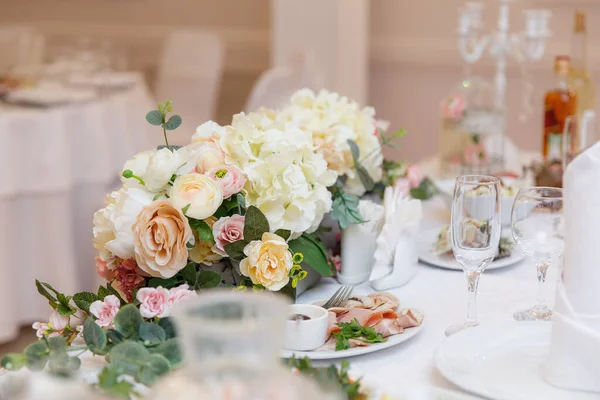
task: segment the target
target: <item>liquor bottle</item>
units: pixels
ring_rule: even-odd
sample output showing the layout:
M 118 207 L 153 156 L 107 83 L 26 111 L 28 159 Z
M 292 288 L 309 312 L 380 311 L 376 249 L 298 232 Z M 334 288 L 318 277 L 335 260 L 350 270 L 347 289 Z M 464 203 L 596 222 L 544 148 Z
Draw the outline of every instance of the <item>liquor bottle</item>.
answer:
M 571 69 L 569 75 L 570 84 L 573 86 L 577 96 L 577 106 L 575 114 L 580 121 L 584 114 L 588 110 L 594 110 L 595 104 L 595 85 L 593 80 L 587 69 L 587 34 L 585 13 L 581 12 L 575 12 L 574 30 L 571 47 Z M 572 148 L 577 149 L 580 147 L 578 141 L 582 136 L 580 131 L 582 127 L 575 128 L 577 134 L 573 137 L 570 144 Z
M 543 154 L 545 161 L 549 163 L 560 162 L 562 161 L 563 132 L 565 121 L 568 116 L 575 115 L 577 108 L 577 97 L 575 91 L 569 83 L 570 61 L 568 56 L 557 56 L 555 60 L 555 66 L 556 82 L 554 88 L 546 93 L 544 104 L 545 105 L 544 116 L 544 133 L 542 147 Z

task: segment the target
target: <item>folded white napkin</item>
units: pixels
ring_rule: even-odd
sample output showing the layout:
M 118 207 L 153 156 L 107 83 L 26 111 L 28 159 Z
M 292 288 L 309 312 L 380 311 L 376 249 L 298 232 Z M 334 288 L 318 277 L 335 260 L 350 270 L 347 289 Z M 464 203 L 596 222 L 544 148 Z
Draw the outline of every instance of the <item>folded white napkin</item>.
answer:
M 359 209 L 361 216 L 365 222 L 360 224 L 353 224 L 342 230 L 341 245 L 341 261 L 342 265 L 337 277 L 338 281 L 343 284 L 355 285 L 363 282 L 369 279 L 374 261 L 373 255 L 375 251 L 377 237 L 380 233 L 383 226 L 384 218 L 384 207 L 369 200 L 361 200 L 359 203 Z
M 418 257 L 416 251 L 416 237 L 422 214 L 422 208 L 421 201 L 403 197 L 399 189 L 388 187 L 385 192 L 384 204 L 385 210 L 385 223 L 381 233 L 377 239 L 377 247 L 375 251 L 375 263 L 371 277 L 371 285 L 377 290 L 386 290 L 393 287 L 401 286 L 409 281 L 416 272 Z
M 570 163 L 564 175 L 564 201 L 565 247 L 562 279 L 558 284 L 552 340 L 545 372 L 546 381 L 556 386 L 570 389 L 600 392 L 600 248 L 598 237 L 594 232 L 600 224 L 600 143 L 597 143 Z

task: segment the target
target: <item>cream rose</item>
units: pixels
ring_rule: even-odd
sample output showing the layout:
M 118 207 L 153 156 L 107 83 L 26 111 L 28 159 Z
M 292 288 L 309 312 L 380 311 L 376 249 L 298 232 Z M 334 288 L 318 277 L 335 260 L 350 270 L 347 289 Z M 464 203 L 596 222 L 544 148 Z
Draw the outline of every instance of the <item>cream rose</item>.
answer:
M 193 235 L 186 218 L 180 210 L 172 205 L 170 201 L 155 201 L 141 210 L 133 227 L 135 258 L 139 268 L 151 276 L 165 278 L 170 278 L 186 266 L 188 257 L 188 251 L 186 245 Z
M 278 235 L 266 232 L 262 235 L 261 241 L 251 241 L 244 249 L 244 253 L 247 257 L 240 262 L 240 270 L 243 275 L 249 277 L 253 283 L 262 285 L 267 289 L 273 291 L 281 290 L 289 281 L 289 274 L 293 265 L 292 254 L 286 241 Z
M 186 215 L 195 219 L 206 219 L 214 214 L 223 201 L 223 197 L 221 189 L 217 183 L 209 177 L 204 175 L 192 173 L 179 176 L 174 182 L 170 192 L 170 197 L 175 207 L 182 209 L 188 206 Z

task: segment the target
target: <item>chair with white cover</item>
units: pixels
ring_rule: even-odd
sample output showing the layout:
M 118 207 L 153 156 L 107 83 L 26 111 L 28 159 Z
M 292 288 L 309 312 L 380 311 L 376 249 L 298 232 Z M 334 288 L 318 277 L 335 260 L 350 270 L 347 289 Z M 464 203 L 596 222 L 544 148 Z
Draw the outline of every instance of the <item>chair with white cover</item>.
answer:
M 163 48 L 162 58 L 159 63 L 156 90 L 157 99 L 162 102 L 168 99 L 172 100 L 175 112 L 182 117 L 182 126 L 175 131 L 170 133 L 170 144 L 187 144 L 196 127 L 210 119 L 214 118 L 217 96 L 220 86 L 224 52 L 224 46 L 222 40 L 217 34 L 198 30 L 186 29 L 172 31 L 167 38 Z
M 34 28 L 29 26 L 10 25 L 8 26 L 0 26 L 0 74 L 5 73 L 12 72 L 16 69 L 28 68 L 41 65 L 44 57 L 45 43 L 44 37 Z
M 315 63 L 313 54 L 309 52 L 299 53 L 283 65 L 274 67 L 263 72 L 254 85 L 244 109 L 248 112 L 255 111 L 262 107 L 273 109 L 279 109 L 286 105 L 289 101 L 291 96 L 299 89 L 307 88 L 317 91 L 323 88 L 324 77 L 323 73 Z

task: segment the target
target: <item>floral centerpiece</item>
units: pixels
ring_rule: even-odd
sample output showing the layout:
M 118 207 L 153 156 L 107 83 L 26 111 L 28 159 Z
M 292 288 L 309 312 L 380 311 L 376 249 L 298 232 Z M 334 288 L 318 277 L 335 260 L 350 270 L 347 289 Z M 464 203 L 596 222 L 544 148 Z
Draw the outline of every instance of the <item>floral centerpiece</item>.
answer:
M 198 290 L 228 286 L 233 289 L 280 292 L 293 296 L 297 283 L 305 277 L 309 268 L 324 276 L 334 275 L 335 266 L 318 235 L 322 220 L 327 213 L 343 228 L 350 224 L 363 222 L 358 207 L 359 196 L 388 184 L 406 184 L 407 190 L 417 189 L 424 180 L 415 167 L 399 163 L 385 164 L 381 148 L 405 132 L 387 136 L 383 125 L 377 123 L 373 108 L 363 108 L 335 92 L 302 90 L 293 96 L 289 105 L 278 111 L 263 109 L 253 113 L 234 115 L 230 125 L 222 126 L 210 121 L 198 127 L 187 146 L 169 146 L 167 132 L 179 127 L 182 118 L 172 114 L 171 101 L 162 104 L 145 116 L 149 123 L 162 128 L 166 145 L 136 155 L 124 164 L 121 180 L 122 187 L 106 196 L 105 207 L 94 214 L 93 243 L 98 252 L 96 267 L 98 274 L 107 282 L 95 292 L 81 292 L 68 297 L 47 283 L 36 281 L 38 292 L 48 300 L 53 312 L 48 322 L 33 324 L 41 340 L 29 346 L 23 354 L 8 354 L 1 363 L 6 369 L 18 369 L 24 366 L 37 370 L 48 366 L 51 370 L 67 371 L 79 368 L 78 358 L 66 353 L 68 345 L 82 336 L 84 344 L 81 348 L 99 355 L 108 355 L 109 364 L 102 373 L 99 385 L 106 393 L 129 395 L 133 386 L 115 378 L 126 373 L 142 384 L 149 384 L 182 362 L 170 320 L 171 310 Z

